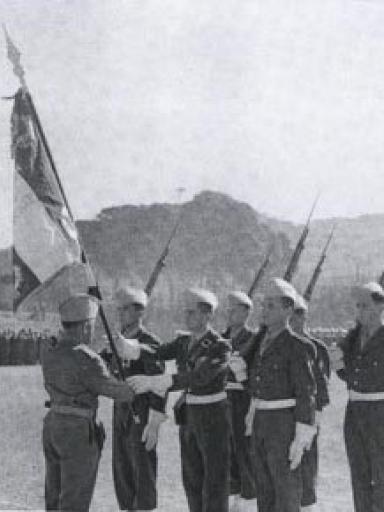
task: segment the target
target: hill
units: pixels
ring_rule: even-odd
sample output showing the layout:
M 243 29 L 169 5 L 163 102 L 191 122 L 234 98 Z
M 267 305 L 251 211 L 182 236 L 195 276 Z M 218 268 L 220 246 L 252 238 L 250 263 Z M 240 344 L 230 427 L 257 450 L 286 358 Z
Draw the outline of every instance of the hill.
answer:
M 336 282 L 340 283 L 353 281 L 360 282 L 376 279 L 384 269 L 384 213 L 374 215 L 364 215 L 353 218 L 335 218 L 315 220 L 311 223 L 310 231 L 300 264 L 300 268 L 297 278 L 299 282 L 309 275 L 323 248 L 332 227 L 336 226 L 335 235 L 329 253 L 322 277 L 323 282 Z M 283 231 L 288 237 L 293 246 L 299 237 L 303 226 L 295 225 L 291 223 L 265 217 L 266 224 L 275 232 Z
M 274 244 L 274 254 L 266 275 L 281 275 L 303 227 L 271 218 L 259 213 L 247 204 L 235 200 L 227 195 L 207 191 L 197 195 L 190 201 L 183 204 L 154 204 L 147 206 L 124 205 L 103 209 L 93 220 L 81 220 L 77 223 L 81 238 L 102 288 L 104 297 L 110 300 L 117 285 L 125 283 L 144 286 L 181 212 L 183 221 L 172 243 L 166 266 L 157 284 L 149 317 L 164 332 L 180 326 L 179 295 L 187 286 L 206 286 L 217 292 L 220 298 L 224 298 L 227 291 L 236 288 L 247 290 L 269 247 Z M 353 310 L 349 295 L 350 285 L 358 280 L 364 281 L 376 278 L 384 267 L 384 215 L 369 215 L 350 219 L 335 219 L 317 220 L 313 222 L 294 284 L 301 290 L 307 284 L 332 225 L 337 221 L 337 231 L 312 302 L 311 324 L 317 326 L 347 325 L 353 316 Z M 0 251 L 0 275 L 3 274 L 0 300 L 3 309 L 10 307 L 10 251 Z M 41 300 L 46 308 L 55 303 L 53 297 L 59 293 L 60 283 L 46 292 Z M 218 317 L 221 326 L 223 312 Z M 76 286 L 76 279 L 72 280 L 71 286 Z M 256 306 L 255 319 L 259 312 Z

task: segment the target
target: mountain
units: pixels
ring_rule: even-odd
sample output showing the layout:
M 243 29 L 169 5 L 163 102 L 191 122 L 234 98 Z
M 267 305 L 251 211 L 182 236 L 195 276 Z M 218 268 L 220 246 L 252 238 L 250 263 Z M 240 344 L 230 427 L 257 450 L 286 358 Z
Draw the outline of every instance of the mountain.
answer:
M 270 246 L 274 245 L 274 252 L 266 275 L 282 275 L 294 247 L 303 227 L 268 217 L 259 213 L 247 204 L 235 200 L 227 195 L 206 191 L 197 195 L 190 201 L 183 204 L 153 204 L 149 206 L 124 205 L 103 209 L 93 220 L 80 220 L 77 224 L 82 241 L 102 288 L 104 296 L 109 302 L 117 285 L 125 283 L 138 286 L 144 286 L 178 218 L 182 212 L 181 224 L 172 242 L 166 264 L 156 286 L 149 316 L 157 331 L 168 333 L 173 326 L 181 326 L 180 295 L 187 286 L 204 286 L 212 288 L 222 300 L 230 289 L 248 289 L 258 268 Z M 311 304 L 311 325 L 346 325 L 353 317 L 353 309 L 349 295 L 351 283 L 375 279 L 384 268 L 384 215 L 368 215 L 350 219 L 330 219 L 313 221 L 294 284 L 302 291 L 308 281 L 333 224 L 337 221 L 337 231 Z M 0 251 L 0 272 L 3 276 L 0 298 L 2 308 L 10 307 L 10 251 Z M 45 307 L 54 304 L 61 285 L 57 283 L 41 300 Z M 257 296 L 253 322 L 257 319 L 260 304 Z M 223 324 L 223 309 L 219 315 L 219 325 Z

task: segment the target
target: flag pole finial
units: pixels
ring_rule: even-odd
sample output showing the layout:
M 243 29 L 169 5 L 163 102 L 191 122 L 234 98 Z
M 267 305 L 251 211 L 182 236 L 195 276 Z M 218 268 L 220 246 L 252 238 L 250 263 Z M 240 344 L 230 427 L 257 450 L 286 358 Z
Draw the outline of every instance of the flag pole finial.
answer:
M 11 39 L 8 32 L 5 24 L 3 22 L 3 30 L 6 42 L 7 48 L 7 54 L 8 58 L 12 64 L 14 73 L 18 78 L 23 89 L 27 89 L 27 86 L 25 78 L 25 72 L 23 67 L 21 64 L 21 53 Z

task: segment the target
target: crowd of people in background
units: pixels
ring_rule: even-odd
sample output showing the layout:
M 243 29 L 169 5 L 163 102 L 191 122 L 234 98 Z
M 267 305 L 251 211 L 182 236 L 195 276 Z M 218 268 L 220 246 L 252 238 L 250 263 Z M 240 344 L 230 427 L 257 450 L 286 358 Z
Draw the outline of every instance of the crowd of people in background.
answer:
M 42 342 L 48 339 L 53 334 L 47 329 L 40 331 L 36 331 L 31 328 L 25 328 L 15 329 L 7 328 L 0 331 L 0 365 L 12 365 L 35 364 L 39 362 L 40 347 Z

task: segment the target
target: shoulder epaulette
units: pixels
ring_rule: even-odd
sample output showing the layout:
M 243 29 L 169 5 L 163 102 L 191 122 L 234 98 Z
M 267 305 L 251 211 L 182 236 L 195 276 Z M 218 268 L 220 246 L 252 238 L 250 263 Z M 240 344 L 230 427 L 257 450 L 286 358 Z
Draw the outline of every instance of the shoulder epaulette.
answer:
M 85 344 L 80 344 L 73 348 L 74 351 L 79 352 L 86 355 L 88 357 L 92 359 L 100 359 L 100 356 L 92 349 L 87 345 Z
M 159 344 L 161 344 L 160 338 L 146 328 L 142 328 L 137 337 L 139 338 L 143 337 L 144 339 L 148 339 L 148 342 L 153 342 Z

